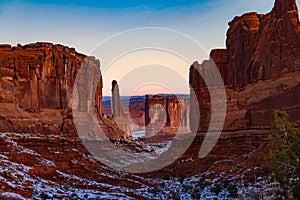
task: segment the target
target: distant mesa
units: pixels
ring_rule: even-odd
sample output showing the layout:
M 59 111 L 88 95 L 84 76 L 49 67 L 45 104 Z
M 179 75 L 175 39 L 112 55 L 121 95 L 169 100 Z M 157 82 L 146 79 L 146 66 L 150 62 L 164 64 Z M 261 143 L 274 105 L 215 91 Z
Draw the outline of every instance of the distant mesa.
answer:
M 161 135 L 182 133 L 186 133 L 190 132 L 189 127 L 189 102 L 187 99 L 174 96 L 170 96 L 164 97 L 156 95 L 151 97 L 150 98 L 147 94 L 145 102 L 145 116 L 146 132 L 146 136 L 149 137 L 157 135 Z

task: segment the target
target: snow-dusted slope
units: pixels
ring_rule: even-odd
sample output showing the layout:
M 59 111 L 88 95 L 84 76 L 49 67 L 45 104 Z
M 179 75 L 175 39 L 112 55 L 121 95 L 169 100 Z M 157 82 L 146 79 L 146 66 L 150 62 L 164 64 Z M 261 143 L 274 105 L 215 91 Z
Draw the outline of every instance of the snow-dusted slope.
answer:
M 201 199 L 233 199 L 240 198 L 247 199 L 260 198 L 271 199 L 275 185 L 270 179 L 268 175 L 254 178 L 253 181 L 242 181 L 245 174 L 259 170 L 254 167 L 250 168 L 242 173 L 230 176 L 226 172 L 222 173 L 217 176 L 210 176 L 213 172 L 209 170 L 189 177 L 180 176 L 179 178 L 173 178 L 169 176 L 162 178 L 146 178 L 113 170 L 108 168 L 94 160 L 92 156 L 87 152 L 77 139 L 51 135 L 46 137 L 26 134 L 2 133 L 0 136 L 0 193 L 2 197 L 20 199 L 40 199 L 44 198 L 57 199 L 67 198 L 88 199 Z M 231 162 L 225 159 L 217 161 L 212 165 L 218 166 L 221 162 Z M 243 155 L 248 156 L 254 153 L 250 151 L 249 155 Z

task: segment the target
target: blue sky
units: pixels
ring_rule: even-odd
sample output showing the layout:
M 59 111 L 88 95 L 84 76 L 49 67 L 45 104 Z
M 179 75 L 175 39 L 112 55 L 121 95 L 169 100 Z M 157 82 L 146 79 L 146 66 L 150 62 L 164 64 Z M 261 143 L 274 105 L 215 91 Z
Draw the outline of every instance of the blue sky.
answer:
M 156 1 L 150 0 L 112 0 L 108 1 L 100 0 L 91 0 L 87 1 L 77 0 L 68 1 L 64 0 L 51 0 L 53 1 L 47 0 L 26 0 L 22 2 L 27 2 L 37 4 L 43 4 L 50 5 L 48 4 L 63 5 L 75 5 L 81 7 L 95 7 L 99 8 L 118 9 L 140 7 L 146 7 L 154 9 L 161 9 L 173 7 L 192 6 L 206 2 L 210 2 L 207 0 L 184 0 L 186 1 L 178 0 L 154 0 Z
M 87 1 L 75 0 L 71 1 L 61 0 L 39 0 L 9 1 L 0 1 L 0 43 L 9 43 L 15 45 L 18 43 L 23 44 L 40 41 L 44 41 L 63 44 L 71 47 L 75 47 L 78 52 L 88 54 L 100 43 L 106 39 L 120 32 L 135 28 L 148 27 L 161 27 L 175 30 L 183 33 L 191 37 L 201 44 L 204 49 L 207 53 L 213 48 L 225 47 L 225 38 L 228 27 L 228 23 L 235 16 L 252 11 L 263 13 L 269 12 L 274 4 L 274 0 L 184 0 L 113 0 L 109 1 L 105 0 L 93 0 Z M 109 93 L 109 86 L 105 86 L 111 80 L 107 80 L 104 86 L 106 95 Z M 195 56 L 194 60 L 201 60 L 204 58 Z M 188 79 L 188 68 L 187 66 L 185 77 Z M 101 60 L 101 55 L 94 55 L 97 57 Z
M 207 51 L 215 47 L 223 47 L 225 43 L 225 35 L 227 27 L 227 23 L 235 16 L 249 11 L 268 12 L 271 8 L 273 4 L 272 0 L 265 1 L 257 0 L 197 0 L 154 0 L 117 0 L 107 1 L 99 0 L 83 1 L 75 0 L 71 1 L 47 0 L 27 0 L 23 1 L 0 1 L 0 25 L 5 28 L 1 30 L 0 37 L 1 43 L 25 43 L 39 41 L 48 41 L 73 46 L 79 51 L 84 53 L 88 53 L 92 45 L 118 32 L 134 28 L 152 26 L 170 28 L 184 33 L 192 37 L 201 43 Z

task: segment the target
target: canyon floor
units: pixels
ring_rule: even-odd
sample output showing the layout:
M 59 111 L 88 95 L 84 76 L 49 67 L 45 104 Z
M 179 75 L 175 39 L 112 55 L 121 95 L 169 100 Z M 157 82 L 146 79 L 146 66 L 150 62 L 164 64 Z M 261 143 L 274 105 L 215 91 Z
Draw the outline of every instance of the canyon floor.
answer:
M 1 166 L 3 166 L 0 172 L 0 191 L 3 197 L 14 197 L 18 199 L 63 199 L 166 199 L 184 199 L 199 198 L 203 199 L 222 198 L 232 199 L 241 198 L 260 198 L 271 199 L 273 194 L 272 189 L 276 185 L 271 180 L 265 161 L 265 157 L 269 151 L 269 146 L 267 136 L 269 131 L 255 131 L 227 133 L 222 134 L 217 144 L 209 155 L 202 159 L 198 159 L 198 152 L 205 134 L 198 134 L 187 152 L 172 164 L 160 170 L 144 174 L 130 174 L 111 169 L 93 158 L 81 143 L 81 139 L 51 135 L 46 137 L 37 135 L 2 133 L 0 137 Z M 167 140 L 158 142 L 163 146 L 155 148 L 167 148 Z M 143 142 L 134 140 L 126 141 L 122 143 L 135 143 L 140 144 Z M 144 143 L 153 146 L 154 141 L 148 141 L 144 139 Z

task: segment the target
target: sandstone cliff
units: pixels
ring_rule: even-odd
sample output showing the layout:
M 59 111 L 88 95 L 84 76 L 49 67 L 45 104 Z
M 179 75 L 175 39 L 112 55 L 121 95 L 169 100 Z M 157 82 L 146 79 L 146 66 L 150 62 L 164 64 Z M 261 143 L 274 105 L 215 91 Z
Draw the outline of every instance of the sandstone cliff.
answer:
M 48 43 L 37 43 L 23 46 L 11 47 L 8 45 L 1 45 L 0 48 L 0 76 L 2 81 L 7 81 L 13 85 L 15 96 L 21 108 L 44 109 L 42 108 L 57 109 L 64 109 L 71 108 L 70 105 L 72 90 L 76 75 L 81 65 L 83 66 L 88 65 L 92 66 L 93 71 L 90 73 L 94 73 L 98 76 L 101 76 L 100 69 L 100 62 L 92 57 L 87 57 L 84 55 L 78 53 L 72 48 L 65 47 L 61 45 L 55 45 Z M 100 110 L 101 104 L 98 104 Z
M 265 15 L 261 15 L 256 13 L 249 13 L 242 16 L 234 18 L 229 24 L 230 27 L 227 33 L 227 41 L 228 63 L 231 69 L 228 78 L 228 82 L 234 86 L 242 87 L 249 83 L 280 77 L 281 74 L 296 71 L 300 69 L 300 62 L 299 58 L 300 52 L 300 40 L 299 36 L 300 26 L 296 0 L 276 0 L 274 7 L 271 12 Z
M 100 62 L 93 57 L 88 57 L 75 51 L 75 49 L 60 45 L 56 45 L 49 43 L 36 43 L 22 46 L 11 47 L 10 45 L 0 45 L 0 132 L 6 132 L 29 133 L 54 134 L 65 134 L 71 136 L 75 136 L 76 132 L 71 111 L 73 88 L 76 76 L 81 84 L 76 85 L 77 94 L 74 94 L 76 110 L 86 113 L 91 106 L 88 106 L 89 100 L 95 92 L 95 105 L 91 105 L 99 114 L 100 119 L 102 119 L 102 85 L 100 67 Z M 88 81 L 90 77 L 96 77 L 100 79 L 100 82 Z M 115 127 L 104 126 L 106 130 L 114 129 Z M 84 73 L 78 73 L 81 66 Z M 103 121 L 100 121 L 103 126 Z
M 195 91 L 195 95 L 191 94 L 191 110 L 197 106 L 196 102 L 198 99 L 200 110 L 200 125 L 198 120 L 194 120 L 197 113 L 190 113 L 192 131 L 206 131 L 210 122 L 211 106 L 208 90 L 203 78 L 200 76 L 199 71 L 203 70 L 203 76 L 209 76 L 212 81 L 215 77 L 209 73 L 210 66 L 214 65 L 218 68 L 223 79 L 226 90 L 227 98 L 227 115 L 224 130 L 229 131 L 245 129 L 270 129 L 273 118 L 273 111 L 276 109 L 286 110 L 290 116 L 290 120 L 294 123 L 300 125 L 300 95 L 299 91 L 300 83 L 300 39 L 299 35 L 300 27 L 297 5 L 295 0 L 276 0 L 274 7 L 271 12 L 265 15 L 254 13 L 248 13 L 239 17 L 235 17 L 229 24 L 229 28 L 227 32 L 226 49 L 216 49 L 211 51 L 210 60 L 204 61 L 201 65 L 194 63 L 190 70 L 190 81 L 191 91 Z

